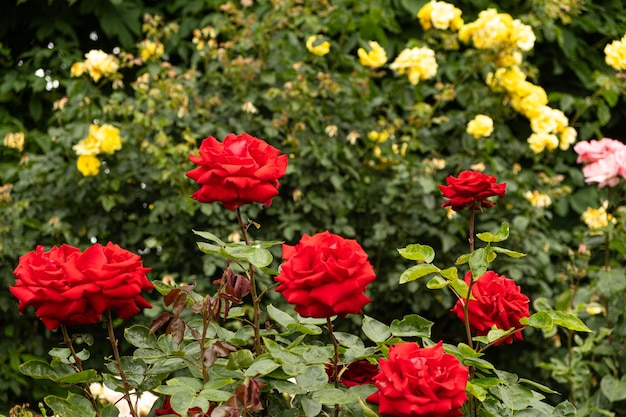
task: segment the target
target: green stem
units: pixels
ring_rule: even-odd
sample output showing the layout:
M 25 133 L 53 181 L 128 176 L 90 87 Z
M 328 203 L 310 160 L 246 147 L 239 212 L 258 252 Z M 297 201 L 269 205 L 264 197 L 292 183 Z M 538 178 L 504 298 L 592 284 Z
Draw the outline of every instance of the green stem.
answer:
M 248 276 L 250 283 L 250 293 L 252 298 L 254 319 L 253 318 L 254 341 L 254 346 L 256 354 L 258 355 L 262 354 L 262 350 L 260 332 L 260 319 L 261 315 L 260 302 L 260 298 L 257 293 L 254 270 L 254 268 L 251 264 L 248 272 Z M 244 225 L 239 206 L 236 210 L 238 223 L 246 245 L 250 246 L 251 244 L 247 232 L 247 227 Z
M 107 320 L 108 338 L 111 344 L 114 356 L 115 361 L 117 366 L 119 375 L 122 381 L 124 389 L 123 395 L 127 403 L 128 403 L 130 412 L 133 417 L 139 417 L 137 413 L 130 397 L 129 390 L 130 384 L 128 381 L 121 362 L 121 359 L 118 348 L 118 343 L 114 331 L 112 321 L 112 316 L 110 310 L 107 313 Z
M 332 344 L 333 344 L 334 354 L 332 362 L 332 374 L 335 388 L 339 387 L 339 374 L 338 370 L 339 366 L 339 345 L 333 331 L 333 325 L 331 319 L 327 317 L 327 327 Z M 338 417 L 340 409 L 339 404 L 335 404 L 334 409 L 334 417 Z
M 469 316 L 469 304 L 472 288 L 474 281 L 472 272 L 470 270 L 471 277 L 470 282 L 468 285 L 468 290 L 463 307 L 465 320 L 464 321 L 468 343 L 470 347 L 473 345 Z M 472 206 L 470 209 L 470 215 L 469 236 L 468 240 L 470 248 L 470 253 L 474 253 L 475 245 L 474 235 L 475 227 L 475 215 L 476 207 Z M 476 416 L 478 407 L 475 407 L 475 398 L 471 397 L 469 403 L 469 414 L 475 416 Z M 469 379 L 472 380 L 474 373 L 474 367 L 469 367 Z
M 73 342 L 68 333 L 67 329 L 65 325 L 60 325 L 61 329 L 64 341 L 64 342 L 69 349 L 72 357 L 76 365 L 76 369 L 80 372 L 83 372 L 82 361 L 78 356 L 73 346 Z M 86 383 L 81 389 L 88 400 L 89 400 L 97 414 L 99 415 L 99 405 L 92 393 L 89 387 Z

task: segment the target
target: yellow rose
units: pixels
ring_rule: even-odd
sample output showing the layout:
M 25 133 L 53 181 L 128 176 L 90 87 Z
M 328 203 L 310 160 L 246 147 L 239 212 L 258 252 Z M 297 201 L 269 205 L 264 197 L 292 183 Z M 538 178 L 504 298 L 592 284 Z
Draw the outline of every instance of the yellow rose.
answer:
M 330 48 L 330 44 L 327 40 L 316 45 L 315 44 L 318 40 L 323 38 L 322 35 L 311 35 L 306 42 L 306 47 L 308 51 L 315 55 L 319 56 L 323 56 L 329 53 Z
M 568 150 L 571 144 L 575 143 L 577 136 L 577 131 L 572 127 L 565 127 L 560 134 L 560 139 L 559 148 L 562 150 Z
M 145 61 L 152 57 L 157 59 L 163 55 L 164 51 L 164 45 L 160 42 L 154 42 L 150 40 L 146 39 L 139 44 L 139 50 L 141 58 Z
M 538 154 L 546 150 L 551 151 L 555 149 L 559 146 L 559 140 L 556 135 L 552 134 L 544 133 L 534 133 L 530 135 L 527 141 L 531 149 L 534 153 Z
M 610 222 L 615 222 L 615 221 L 612 215 L 606 211 L 606 206 L 604 205 L 599 208 L 600 209 L 588 208 L 586 209 L 581 216 L 581 220 L 587 225 L 589 229 L 595 229 L 604 228 L 608 226 Z
M 467 124 L 466 132 L 471 135 L 476 139 L 489 136 L 493 131 L 493 121 L 488 115 L 479 114 Z
M 86 71 L 86 67 L 84 63 L 82 62 L 76 62 L 72 64 L 70 71 L 70 76 L 73 77 L 78 77 L 82 76 L 85 72 Z
M 19 132 L 15 133 L 10 132 L 5 135 L 3 143 L 5 147 L 15 149 L 20 152 L 22 152 L 24 147 L 25 138 L 25 134 L 23 132 Z
M 435 58 L 435 54 L 433 50 L 427 47 L 417 47 L 410 49 L 404 49 L 398 56 L 390 66 L 390 68 L 399 74 L 407 74 L 410 82 L 414 85 L 418 84 L 420 80 L 430 79 L 436 75 L 438 66 Z
M 605 62 L 610 66 L 619 71 L 626 70 L 626 34 L 620 41 L 616 40 L 609 44 L 607 44 L 604 50 L 605 56 Z
M 98 175 L 101 164 L 101 162 L 96 156 L 92 155 L 79 155 L 77 161 L 77 168 L 83 176 L 93 176 Z
M 547 195 L 535 190 L 536 191 L 532 191 L 528 190 L 523 196 L 530 202 L 532 206 L 539 209 L 549 207 L 552 203 L 551 198 Z
M 82 155 L 87 156 L 94 156 L 100 154 L 100 144 L 97 138 L 91 135 L 83 139 L 77 144 L 73 146 L 75 153 L 80 156 Z M 91 133 L 91 127 L 90 130 Z
M 119 67 L 117 60 L 115 57 L 106 53 L 101 50 L 90 50 L 85 56 L 85 60 L 84 64 L 91 78 L 96 82 L 100 80 L 102 76 L 107 76 L 116 73 Z
M 386 51 L 380 46 L 378 42 L 374 41 L 370 41 L 368 42 L 370 49 L 369 53 L 363 48 L 359 48 L 357 51 L 361 64 L 368 67 L 373 68 L 377 68 L 382 66 L 387 62 L 387 58 Z
M 117 128 L 109 124 L 105 124 L 101 126 L 95 125 L 90 126 L 90 135 L 96 138 L 99 144 L 100 151 L 104 153 L 111 154 L 122 148 L 122 139 Z

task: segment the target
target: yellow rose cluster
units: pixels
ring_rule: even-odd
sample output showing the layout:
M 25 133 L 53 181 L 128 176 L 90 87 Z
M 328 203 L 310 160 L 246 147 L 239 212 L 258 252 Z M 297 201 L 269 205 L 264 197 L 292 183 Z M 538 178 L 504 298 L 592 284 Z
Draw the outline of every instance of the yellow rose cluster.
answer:
M 461 16 L 462 15 L 462 11 L 453 5 L 442 1 L 434 1 L 434 0 L 425 4 L 418 12 L 417 17 L 424 30 L 428 30 L 434 27 L 435 29 L 457 31 L 463 26 L 464 22 Z
M 92 124 L 89 129 L 89 135 L 72 148 L 78 156 L 77 163 L 77 168 L 83 176 L 93 176 L 98 175 L 100 168 L 101 162 L 97 155 L 103 154 L 111 154 L 122 148 L 122 139 L 117 128 L 109 124 L 98 125 Z
M 144 39 L 138 46 L 138 48 L 141 58 L 145 61 L 151 58 L 157 59 L 161 57 L 164 53 L 164 45 L 160 42 L 154 42 L 148 39 Z
M 552 204 L 552 200 L 548 195 L 535 190 L 531 192 L 529 189 L 523 196 L 530 202 L 532 206 L 536 208 L 541 209 L 548 207 Z
M 417 85 L 420 80 L 424 80 L 432 78 L 436 75 L 438 66 L 436 60 L 434 51 L 427 47 L 416 47 L 405 49 L 397 56 L 393 63 L 390 64 L 390 68 L 399 74 L 407 74 L 409 80 L 413 85 Z
M 22 152 L 24 147 L 25 138 L 25 134 L 22 132 L 18 132 L 14 133 L 10 132 L 5 135 L 3 142 L 4 146 L 10 148 L 15 149 L 20 152 Z
M 460 40 L 465 43 L 471 42 L 475 48 L 483 50 L 489 50 L 494 52 L 493 59 L 497 66 L 506 66 L 520 64 L 522 59 L 521 51 L 528 51 L 533 48 L 536 38 L 531 27 L 505 13 L 498 13 L 496 9 L 490 8 L 479 13 L 478 19 L 461 27 L 458 34 Z
M 85 56 L 85 60 L 82 62 L 77 62 L 73 64 L 70 71 L 70 75 L 73 77 L 81 77 L 86 71 L 94 82 L 98 82 L 102 77 L 109 77 L 117 72 L 119 68 L 119 63 L 116 57 L 106 53 L 101 50 L 90 50 Z
M 513 108 L 530 120 L 531 128 L 533 132 L 527 142 L 534 153 L 540 153 L 545 150 L 552 151 L 558 147 L 563 150 L 567 150 L 571 144 L 575 142 L 577 135 L 576 129 L 568 126 L 569 120 L 562 111 L 549 107 L 547 94 L 543 88 L 526 80 L 526 75 L 517 65 L 505 68 L 499 68 L 494 73 L 490 73 L 487 78 L 487 83 L 493 91 L 507 93 L 507 98 Z
M 483 114 L 479 114 L 474 117 L 467 125 L 466 132 L 471 135 L 476 139 L 490 136 L 493 131 L 493 120 L 488 116 Z
M 622 71 L 626 70 L 626 34 L 620 40 L 616 40 L 606 45 L 604 50 L 605 56 L 605 62 L 610 66 L 618 71 Z
M 608 203 L 605 202 L 601 207 L 597 209 L 591 208 L 587 208 L 583 214 L 581 215 L 581 219 L 591 230 L 605 228 L 611 223 L 615 223 L 615 218 L 609 213 L 606 210 Z

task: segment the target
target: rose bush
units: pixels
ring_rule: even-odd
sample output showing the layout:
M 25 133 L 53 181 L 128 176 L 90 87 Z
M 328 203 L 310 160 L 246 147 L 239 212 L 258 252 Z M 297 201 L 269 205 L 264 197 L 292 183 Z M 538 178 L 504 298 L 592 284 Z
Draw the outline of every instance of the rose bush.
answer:
M 380 372 L 373 378 L 378 391 L 367 399 L 378 404 L 380 412 L 386 415 L 401 417 L 448 417 L 459 416 L 463 414 L 460 409 L 467 399 L 466 387 L 469 376 L 468 368 L 462 365 L 457 358 L 450 354 L 445 353 L 441 342 L 431 346 L 422 348 L 415 343 L 399 343 L 389 349 L 388 359 L 379 360 Z
M 336 315 L 360 314 L 363 306 L 372 300 L 364 294 L 368 284 L 375 279 L 374 270 L 366 254 L 357 242 L 325 231 L 312 236 L 304 235 L 298 244 L 294 246 L 282 244 L 282 253 L 284 261 L 281 267 L 281 273 L 274 278 L 280 284 L 275 290 L 281 293 L 289 303 L 294 305 L 297 312 L 304 317 L 324 318 Z
M 263 203 L 265 207 L 269 207 L 271 201 L 278 193 L 279 183 L 278 179 L 284 175 L 287 167 L 287 155 L 280 155 L 279 151 L 266 143 L 250 135 L 244 133 L 240 135 L 231 134 L 225 137 L 224 142 L 219 142 L 211 136 L 202 141 L 199 151 L 199 156 L 191 155 L 190 160 L 199 167 L 187 173 L 188 177 L 196 181 L 202 187 L 193 194 L 192 198 L 204 203 L 219 201 L 228 209 L 233 210 L 244 204 L 255 202 Z

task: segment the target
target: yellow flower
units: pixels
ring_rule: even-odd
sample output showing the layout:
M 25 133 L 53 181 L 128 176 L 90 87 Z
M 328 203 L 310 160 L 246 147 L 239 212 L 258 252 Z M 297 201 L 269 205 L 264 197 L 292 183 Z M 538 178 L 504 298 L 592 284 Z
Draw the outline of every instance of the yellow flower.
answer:
M 544 133 L 534 133 L 530 135 L 527 141 L 531 149 L 534 153 L 538 154 L 546 150 L 551 151 L 555 149 L 559 146 L 559 140 L 556 135 L 552 134 Z
M 472 120 L 467 124 L 466 132 L 472 136 L 477 139 L 481 137 L 486 137 L 490 135 L 493 131 L 493 121 L 488 115 L 479 114 Z
M 112 154 L 122 148 L 122 140 L 119 133 L 119 129 L 109 124 L 104 124 L 100 126 L 94 124 L 90 126 L 89 136 L 95 137 L 99 144 L 99 148 L 102 153 Z
M 370 49 L 368 53 L 364 48 L 359 48 L 357 51 L 361 64 L 368 67 L 373 68 L 377 68 L 382 66 L 387 62 L 387 58 L 386 51 L 380 46 L 378 42 L 374 41 L 370 41 L 368 42 Z
M 435 58 L 435 54 L 433 50 L 427 47 L 417 47 L 410 49 L 404 49 L 398 56 L 390 66 L 390 68 L 400 74 L 407 74 L 410 82 L 414 85 L 418 84 L 420 80 L 430 79 L 436 75 L 438 66 Z
M 86 71 L 86 67 L 84 62 L 76 62 L 72 64 L 70 71 L 70 76 L 73 77 L 79 77 L 83 75 Z
M 609 224 L 609 222 L 615 223 L 615 220 L 611 214 L 606 212 L 606 207 L 609 205 L 605 202 L 600 208 L 596 209 L 589 207 L 581 216 L 581 220 L 587 225 L 589 229 L 598 229 L 607 227 Z
M 559 148 L 562 150 L 568 150 L 571 144 L 575 143 L 577 136 L 577 131 L 572 127 L 565 127 L 560 134 L 560 139 Z
M 3 143 L 5 147 L 15 149 L 20 152 L 22 152 L 24 147 L 25 135 L 23 132 L 19 132 L 15 133 L 10 132 L 5 135 Z
M 150 40 L 146 39 L 139 44 L 139 50 L 141 58 L 145 61 L 152 57 L 156 59 L 160 58 L 164 52 L 164 45 L 160 42 L 154 42 Z
M 101 50 L 90 50 L 85 56 L 85 60 L 84 64 L 86 69 L 93 80 L 98 83 L 102 76 L 107 76 L 116 73 L 119 67 L 117 59 L 112 55 L 106 53 Z
M 323 38 L 322 35 L 311 35 L 306 42 L 306 47 L 308 51 L 315 55 L 319 56 L 323 56 L 329 53 L 330 47 L 330 43 L 327 41 L 322 42 L 315 45 L 318 41 L 318 40 Z
M 453 31 L 458 30 L 463 25 L 463 21 L 461 17 L 462 11 L 451 4 L 443 1 L 438 1 L 432 0 L 424 5 L 418 12 L 417 16 L 423 28 L 427 30 L 433 27 L 440 30 L 444 30 L 449 29 Z
M 73 146 L 75 153 L 80 156 L 84 155 L 85 156 L 94 156 L 100 154 L 100 144 L 98 140 L 95 136 L 90 135 L 83 139 L 77 144 Z
M 373 142 L 380 143 L 387 141 L 389 137 L 389 133 L 387 131 L 383 130 L 382 132 L 372 131 L 369 132 L 367 136 L 369 140 Z
M 551 198 L 547 195 L 538 191 L 532 191 L 528 190 L 523 196 L 530 202 L 532 206 L 539 209 L 549 207 L 552 203 Z
M 79 155 L 77 161 L 77 168 L 83 176 L 93 176 L 98 175 L 101 164 L 101 162 L 96 156 L 92 155 Z
M 604 50 L 605 56 L 605 61 L 608 65 L 617 70 L 620 71 L 626 70 L 626 35 L 620 40 L 616 40 L 606 45 Z

